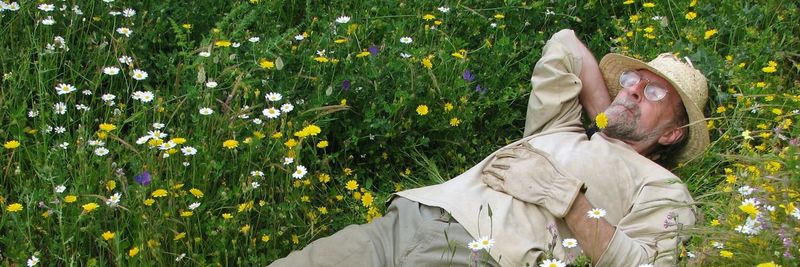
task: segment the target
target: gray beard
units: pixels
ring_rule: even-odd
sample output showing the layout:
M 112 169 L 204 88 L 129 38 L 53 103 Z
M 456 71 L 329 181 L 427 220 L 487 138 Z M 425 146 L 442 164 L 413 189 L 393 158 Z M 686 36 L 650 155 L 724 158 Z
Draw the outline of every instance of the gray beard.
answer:
M 614 103 L 605 110 L 606 115 L 608 118 L 608 126 L 601 131 L 610 137 L 621 140 L 638 142 L 646 139 L 650 136 L 636 132 L 641 113 L 639 109 L 634 103 L 623 100 L 615 100 Z M 625 108 L 630 109 L 631 113 L 628 112 Z

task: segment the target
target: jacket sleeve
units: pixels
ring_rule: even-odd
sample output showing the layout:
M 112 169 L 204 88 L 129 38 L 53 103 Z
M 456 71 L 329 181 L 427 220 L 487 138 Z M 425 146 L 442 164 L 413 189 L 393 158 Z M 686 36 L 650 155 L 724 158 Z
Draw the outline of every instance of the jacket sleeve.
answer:
M 551 128 L 566 126 L 580 126 L 580 118 L 582 110 L 578 97 L 582 87 L 582 83 L 579 76 L 581 70 L 582 58 L 580 51 L 580 42 L 575 36 L 573 30 L 565 29 L 554 34 L 544 46 L 542 56 L 535 66 L 531 77 L 532 89 L 527 109 L 524 137 Z
M 676 251 L 680 242 L 685 240 L 687 233 L 680 231 L 695 224 L 695 215 L 692 199 L 684 185 L 678 182 L 663 181 L 644 186 L 639 193 L 630 213 L 621 219 L 617 226 L 613 237 L 606 250 L 598 261 L 597 266 L 635 266 L 639 264 L 650 263 L 656 266 L 674 266 L 676 262 Z

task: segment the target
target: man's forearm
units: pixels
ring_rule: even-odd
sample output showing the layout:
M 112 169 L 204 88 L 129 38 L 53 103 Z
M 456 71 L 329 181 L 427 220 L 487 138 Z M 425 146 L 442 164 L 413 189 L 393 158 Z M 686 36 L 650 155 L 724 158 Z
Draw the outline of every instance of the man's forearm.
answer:
M 597 264 L 600 258 L 605 251 L 614 235 L 615 228 L 603 218 L 595 219 L 587 216 L 587 212 L 594 208 L 583 193 L 579 193 L 571 208 L 564 219 L 572 233 L 578 241 L 585 254 L 591 258 L 593 264 Z
M 611 104 L 611 99 L 596 60 L 591 51 L 581 42 L 580 45 L 580 53 L 582 58 L 581 71 L 579 75 L 583 86 L 579 95 L 579 100 L 582 105 L 592 120 L 598 114 L 606 109 Z

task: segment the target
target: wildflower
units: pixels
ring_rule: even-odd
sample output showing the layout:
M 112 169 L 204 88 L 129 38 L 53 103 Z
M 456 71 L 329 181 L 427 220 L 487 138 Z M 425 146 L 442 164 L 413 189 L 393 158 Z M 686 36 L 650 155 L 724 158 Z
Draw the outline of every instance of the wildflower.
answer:
M 99 205 L 93 202 L 89 203 L 82 205 L 83 211 L 86 213 L 92 212 L 93 211 L 99 207 Z
M 115 234 L 116 233 L 109 231 L 107 231 L 102 234 L 102 238 L 107 241 L 113 238 L 114 238 Z
M 322 140 L 323 141 L 319 141 L 316 145 L 316 147 L 321 148 L 326 148 L 328 145 L 328 141 Z
M 59 185 L 54 188 L 54 190 L 55 192 L 61 194 L 59 193 L 63 193 L 66 189 L 66 186 L 62 185 Z
M 151 196 L 155 198 L 162 197 L 168 196 L 167 195 L 168 192 L 164 189 L 157 189 L 151 193 Z
M 459 118 L 454 117 L 450 119 L 449 123 L 452 127 L 456 127 L 460 125 L 461 121 L 461 120 L 457 119 Z
M 297 141 L 293 138 L 288 140 L 283 144 L 289 148 L 291 148 L 297 145 Z
M 67 203 L 72 203 L 76 201 L 77 201 L 77 196 L 73 195 L 68 195 L 64 197 L 64 202 Z
M 431 14 L 426 14 L 422 16 L 422 19 L 428 21 L 435 19 L 435 16 Z
M 222 218 L 226 220 L 233 218 L 233 216 L 229 213 L 224 213 L 220 216 L 224 217 Z
M 38 264 L 40 260 L 39 259 L 39 258 L 34 255 L 32 255 L 31 258 L 28 259 L 27 262 L 26 261 L 28 267 L 32 267 Z
M 734 253 L 726 250 L 723 250 L 719 252 L 720 256 L 727 258 L 732 258 L 734 254 L 732 254 Z
M 481 244 L 476 240 L 474 240 L 468 243 L 468 249 L 469 247 L 472 251 L 476 252 L 482 249 Z
M 411 37 L 405 36 L 400 38 L 400 42 L 404 44 L 409 44 L 413 42 L 413 39 Z
M 198 56 L 203 57 L 210 57 L 211 53 L 206 51 L 201 51 L 203 52 L 199 52 L 198 55 Z
M 597 208 L 595 208 L 587 212 L 588 217 L 596 219 L 599 219 L 605 216 L 606 215 L 606 211 L 603 209 Z
M 713 36 L 718 32 L 716 29 L 709 29 L 711 30 L 707 30 L 704 34 L 704 39 L 709 39 Z
M 759 202 L 754 198 L 750 198 L 745 200 L 744 200 L 740 206 L 739 207 L 740 210 L 752 216 L 754 216 L 758 214 L 759 213 L 758 208 L 758 206 Z
M 692 20 L 696 18 L 697 17 L 697 13 L 691 11 L 687 13 L 686 12 L 685 19 L 688 20 Z
M 431 58 L 430 56 L 425 58 L 421 61 L 421 63 L 424 67 L 428 69 L 432 69 L 433 65 L 431 61 L 432 56 Z
M 602 112 L 598 114 L 595 119 L 595 123 L 599 129 L 603 129 L 607 127 L 608 122 L 608 118 L 604 112 Z
M 262 234 L 261 241 L 266 243 L 266 242 L 270 241 L 270 236 L 266 234 L 264 234 L 263 236 Z
M 140 251 L 138 247 L 139 246 L 135 246 L 129 250 L 128 254 L 131 258 L 132 257 L 136 256 L 139 252 Z
M 193 148 L 195 147 L 188 146 L 186 147 L 181 148 L 181 153 L 182 151 L 183 155 L 188 156 L 194 155 L 197 153 L 197 149 Z
M 20 146 L 20 142 L 16 140 L 11 140 L 6 142 L 5 142 L 3 146 L 5 149 L 12 150 L 17 148 Z
M 175 261 L 178 262 L 180 262 L 186 255 L 186 253 L 182 253 L 177 257 L 176 257 Z M 256 0 L 251 0 L 251 2 L 254 1 L 258 1 Z
M 94 150 L 94 154 L 98 156 L 104 156 L 108 154 L 109 152 L 109 150 L 104 147 L 99 147 Z
M 800 220 L 800 208 L 795 207 L 792 213 L 791 214 L 794 218 Z
M 566 248 L 572 248 L 576 247 L 578 243 L 576 239 L 569 238 L 562 240 L 562 246 Z
M 355 190 L 359 187 L 358 183 L 354 180 L 349 180 L 346 184 L 345 188 L 348 190 L 352 191 Z
M 67 94 L 77 90 L 77 88 L 72 85 L 68 84 L 60 83 L 54 88 L 57 90 L 57 94 L 60 95 Z
M 116 129 L 117 128 L 116 125 L 107 123 L 103 123 L 98 126 L 100 130 L 104 131 L 109 132 Z
M 744 196 L 750 195 L 753 191 L 754 189 L 749 186 L 745 185 L 741 187 L 738 190 L 739 193 Z
M 462 79 L 466 81 L 467 82 L 472 82 L 474 80 L 474 76 L 473 75 L 469 70 L 465 70 L 462 74 Z
M 229 47 L 233 44 L 229 41 L 225 40 L 219 40 L 215 42 L 215 46 L 220 47 Z
M 23 210 L 23 206 L 19 203 L 12 203 L 6 207 L 6 211 L 11 212 L 18 212 Z
M 52 4 L 48 4 L 44 3 L 36 7 L 40 10 L 47 12 L 53 11 L 55 8 L 56 7 Z
M 294 106 L 293 105 L 289 103 L 284 103 L 286 104 L 281 105 L 280 109 L 283 113 L 287 113 L 292 111 L 294 108 Z
M 371 193 L 367 192 L 362 196 L 361 200 L 364 207 L 368 207 L 372 206 L 374 199 Z
M 491 249 L 494 245 L 495 244 L 495 240 L 487 236 L 483 236 L 478 240 L 482 247 L 482 248 L 487 250 Z
M 416 109 L 416 111 L 419 115 L 423 116 L 428 114 L 429 112 L 428 107 L 425 105 L 419 105 Z
M 122 15 L 125 17 L 133 17 L 136 13 L 136 11 L 130 8 L 127 8 L 122 11 Z
M 292 175 L 294 178 L 299 179 L 303 178 L 307 173 L 307 168 L 302 165 L 298 165 L 296 168 L 296 170 Z
M 654 265 L 650 264 L 641 264 L 636 267 L 655 267 Z
M 565 267 L 566 265 L 565 263 L 557 259 L 546 259 L 538 266 L 543 267 Z
M 116 31 L 118 33 L 127 36 L 125 37 L 130 37 L 133 32 L 132 30 L 126 27 L 119 27 L 121 28 L 117 28 Z
M 769 61 L 767 67 L 762 68 L 762 71 L 766 73 L 772 73 L 776 71 L 777 63 L 774 61 Z
M 142 70 L 138 69 L 134 69 L 132 76 L 135 80 L 143 80 L 147 78 L 148 77 L 148 73 Z
M 116 193 L 107 199 L 105 203 L 109 206 L 112 207 L 116 207 L 121 199 L 121 193 L 118 192 Z
M 273 119 L 279 117 L 280 113 L 280 111 L 279 110 L 274 108 L 275 107 L 270 107 L 263 110 L 262 109 L 262 114 L 268 118 Z
M 199 113 L 202 115 L 210 115 L 214 113 L 213 109 L 206 107 L 204 107 L 199 109 Z
M 450 8 L 445 6 L 441 6 L 436 9 L 443 13 L 445 13 L 449 12 Z
M 294 159 L 290 157 L 284 157 L 284 159 L 282 163 L 284 164 L 282 165 L 287 165 L 293 163 L 294 161 Z
M 117 75 L 120 71 L 120 69 L 116 67 L 110 66 L 112 67 L 107 67 L 103 68 L 103 73 L 107 75 Z
M 340 16 L 334 21 L 339 24 L 344 24 L 349 22 L 351 18 L 348 16 Z
M 186 237 L 186 233 L 185 232 L 181 232 L 179 233 L 178 233 L 174 236 L 173 241 L 176 241 L 182 239 Z
M 237 140 L 230 139 L 225 141 L 224 140 L 223 145 L 222 143 L 223 147 L 229 149 L 233 149 L 237 147 L 238 147 L 239 143 Z
M 781 267 L 781 265 L 778 265 L 773 262 L 775 261 L 771 261 L 769 262 L 761 263 L 755 266 L 758 267 Z
M 400 53 L 400 56 L 403 58 L 410 58 L 411 56 L 410 54 L 406 53 L 402 52 L 404 53 Z
M 210 80 L 204 84 L 206 85 L 205 86 L 209 88 L 214 88 L 218 86 L 218 83 L 212 80 Z
M 282 95 L 280 93 L 274 92 L 270 92 L 265 95 L 266 100 L 273 102 L 278 101 L 282 99 Z
M 650 8 L 655 7 L 656 5 L 655 3 L 651 2 L 645 2 L 644 4 L 643 2 L 643 7 Z
M 193 214 L 193 212 L 191 211 L 181 211 L 180 214 L 181 217 L 191 217 Z
M 200 190 L 196 188 L 193 188 L 189 190 L 190 194 L 191 194 L 197 198 L 202 198 L 204 197 L 204 193 Z
M 40 21 L 41 23 L 41 24 L 50 26 L 55 24 L 55 20 L 51 17 L 53 16 L 48 16 L 48 17 Z
M 247 39 L 249 40 L 248 41 L 252 43 L 256 43 L 260 41 L 260 37 L 251 37 Z
M 297 34 L 299 35 L 295 35 L 294 38 L 295 40 L 300 41 L 304 40 L 305 38 L 305 36 L 301 34 Z
M 133 63 L 133 59 L 131 57 L 123 55 L 119 59 L 118 57 L 118 61 L 122 64 L 129 65 Z
M 495 14 L 494 17 L 495 19 L 500 20 L 500 19 L 504 19 L 506 17 L 502 14 L 498 13 L 499 14 Z

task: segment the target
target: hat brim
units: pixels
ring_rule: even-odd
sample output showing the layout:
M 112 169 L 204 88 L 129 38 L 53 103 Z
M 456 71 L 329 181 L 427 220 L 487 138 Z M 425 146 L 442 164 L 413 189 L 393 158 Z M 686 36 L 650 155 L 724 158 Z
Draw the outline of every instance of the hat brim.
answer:
M 668 81 L 679 94 L 689 119 L 687 141 L 685 145 L 673 155 L 675 162 L 684 162 L 690 160 L 703 152 L 710 142 L 709 134 L 702 108 L 698 107 L 696 103 L 686 95 L 682 88 L 673 80 L 672 76 L 657 69 L 640 60 L 619 54 L 611 53 L 603 57 L 599 63 L 599 67 L 603 76 L 608 90 L 611 97 L 614 98 L 622 88 L 618 81 L 619 77 L 624 71 L 631 70 L 646 69 Z

